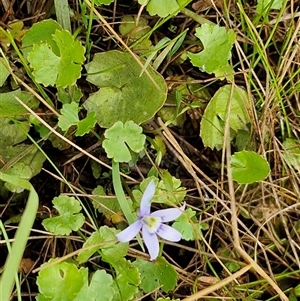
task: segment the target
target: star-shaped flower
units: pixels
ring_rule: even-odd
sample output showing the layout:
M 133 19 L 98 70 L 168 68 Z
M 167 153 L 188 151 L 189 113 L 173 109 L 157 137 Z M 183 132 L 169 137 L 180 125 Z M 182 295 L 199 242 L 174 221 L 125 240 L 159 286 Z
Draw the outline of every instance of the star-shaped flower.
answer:
M 150 213 L 151 201 L 154 195 L 155 191 L 155 184 L 153 179 L 148 185 L 142 197 L 140 208 L 138 214 L 138 220 L 133 223 L 123 231 L 116 235 L 116 238 L 121 242 L 127 242 L 133 239 L 138 233 L 142 228 L 142 235 L 146 246 L 150 255 L 150 260 L 156 259 L 159 253 L 159 245 L 158 236 L 166 240 L 174 242 L 181 240 L 181 233 L 175 229 L 163 223 L 168 222 L 175 220 L 181 215 L 185 208 L 185 204 L 179 208 L 172 208 L 160 210 Z

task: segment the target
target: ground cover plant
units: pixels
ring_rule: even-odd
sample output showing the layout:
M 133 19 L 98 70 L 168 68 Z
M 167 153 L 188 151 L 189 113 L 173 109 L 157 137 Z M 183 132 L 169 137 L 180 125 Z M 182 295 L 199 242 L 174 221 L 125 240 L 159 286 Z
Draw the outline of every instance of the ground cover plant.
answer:
M 300 161 L 299 38 L 300 22 L 299 1 L 275 0 L 244 1 L 138 0 L 97 0 L 11 1 L 1 0 L 0 47 L 0 300 L 79 301 L 182 300 L 298 300 L 300 296 L 300 239 L 299 182 Z

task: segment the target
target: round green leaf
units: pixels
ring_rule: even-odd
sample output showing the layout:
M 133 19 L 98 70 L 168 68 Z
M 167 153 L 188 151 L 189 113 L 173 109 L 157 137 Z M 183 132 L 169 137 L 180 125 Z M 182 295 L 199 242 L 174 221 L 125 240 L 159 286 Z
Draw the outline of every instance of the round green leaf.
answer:
M 59 213 L 60 215 L 44 219 L 42 223 L 46 230 L 55 234 L 56 235 L 69 235 L 73 231 L 77 231 L 83 224 L 85 220 L 83 214 L 79 211 L 81 211 L 81 206 L 78 200 L 73 197 L 63 195 L 58 196 L 60 197 L 55 197 L 52 202 L 55 206 L 54 207 Z
M 110 127 L 118 121 L 124 122 L 131 120 L 138 124 L 140 124 L 152 118 L 156 112 L 160 109 L 166 100 L 167 88 L 164 80 L 162 76 L 150 67 L 146 68 L 152 79 L 152 81 L 145 72 L 141 75 L 142 68 L 129 53 L 114 50 L 96 54 L 91 62 L 86 65 L 88 73 L 87 80 L 100 88 L 100 90 L 90 96 L 84 104 L 85 109 L 89 112 L 95 112 L 97 121 L 99 125 L 106 128 Z
M 238 152 L 231 156 L 232 178 L 240 184 L 247 184 L 263 180 L 269 175 L 270 169 L 268 162 L 261 156 L 254 152 L 250 151 L 242 151 Z
M 36 81 L 45 85 L 46 86 L 51 85 L 55 85 L 59 87 L 65 88 L 70 85 L 74 85 L 76 81 L 81 75 L 81 66 L 85 59 L 84 55 L 85 49 L 78 40 L 77 40 L 66 30 L 56 30 L 51 39 L 56 43 L 59 51 L 59 55 L 55 54 L 55 52 L 48 43 L 36 44 L 33 47 L 27 58 L 33 71 Z

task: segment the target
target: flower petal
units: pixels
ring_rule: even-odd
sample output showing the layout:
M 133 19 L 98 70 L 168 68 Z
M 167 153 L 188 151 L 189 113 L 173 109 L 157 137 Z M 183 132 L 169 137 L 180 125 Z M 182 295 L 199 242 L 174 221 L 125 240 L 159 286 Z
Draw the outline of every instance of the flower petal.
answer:
M 139 217 L 142 217 L 150 214 L 151 200 L 153 198 L 155 191 L 155 184 L 153 180 L 151 180 L 143 194 L 140 206 Z
M 161 237 L 166 240 L 174 242 L 180 241 L 182 237 L 181 233 L 175 229 L 167 225 L 163 224 L 162 224 L 160 228 L 158 229 L 156 233 Z
M 116 238 L 121 242 L 127 242 L 131 240 L 135 237 L 142 227 L 142 224 L 140 220 L 137 220 L 125 229 L 116 235 Z
M 159 217 L 162 219 L 162 222 L 167 222 L 172 221 L 178 218 L 182 213 L 185 209 L 186 203 L 184 203 L 184 205 L 179 208 L 170 208 L 166 209 L 158 210 L 150 214 L 150 216 Z
M 142 231 L 143 239 L 146 246 L 148 250 L 150 256 L 150 260 L 155 260 L 157 257 L 159 253 L 159 244 L 158 239 L 156 233 L 150 233 L 145 225 L 144 227 L 143 225 Z

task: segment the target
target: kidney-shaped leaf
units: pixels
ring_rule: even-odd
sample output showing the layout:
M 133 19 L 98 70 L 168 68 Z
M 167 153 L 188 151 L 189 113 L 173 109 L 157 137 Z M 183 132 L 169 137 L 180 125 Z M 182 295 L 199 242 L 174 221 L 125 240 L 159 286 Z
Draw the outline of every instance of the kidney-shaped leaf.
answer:
M 140 76 L 142 69 L 132 56 L 128 53 L 114 50 L 96 54 L 91 62 L 86 65 L 88 73 L 87 80 L 100 88 L 100 90 L 90 96 L 84 104 L 85 109 L 89 112 L 95 112 L 97 121 L 100 126 L 107 128 L 112 126 L 115 122 L 120 121 L 125 122 L 131 120 L 138 124 L 142 123 L 152 118 L 157 111 L 161 108 L 166 99 L 167 88 L 164 80 L 160 74 L 155 71 L 150 67 L 146 68 L 152 79 L 152 81 L 145 72 Z
M 60 195 L 59 197 L 55 197 L 52 202 L 55 206 L 54 207 L 60 214 L 56 216 L 44 219 L 42 223 L 46 230 L 55 234 L 56 235 L 69 235 L 72 231 L 76 231 L 83 225 L 84 221 L 84 217 L 82 213 L 80 213 L 81 207 L 79 201 L 73 197 L 69 197 L 64 195 Z
M 52 37 L 53 42 L 55 42 L 59 50 L 59 55 L 55 54 L 55 52 L 48 43 L 36 44 L 33 47 L 27 58 L 33 71 L 36 81 L 45 85 L 45 86 L 54 85 L 64 88 L 70 85 L 74 85 L 76 81 L 81 75 L 81 65 L 84 61 L 85 57 L 84 56 L 85 49 L 78 40 L 77 40 L 66 30 L 56 30 Z
M 238 152 L 231 156 L 232 178 L 240 184 L 248 184 L 260 181 L 266 178 L 270 172 L 270 168 L 268 162 L 261 156 L 254 152 L 250 151 L 242 151 Z
M 88 268 L 83 268 L 77 269 L 76 265 L 72 263 L 65 262 L 53 264 L 54 263 L 54 259 L 52 259 L 48 262 L 51 263 L 47 268 L 47 264 L 39 273 L 37 280 L 37 284 L 39 288 L 40 293 L 37 298 L 38 301 L 52 300 L 56 300 L 73 301 L 80 291 L 88 281 Z

